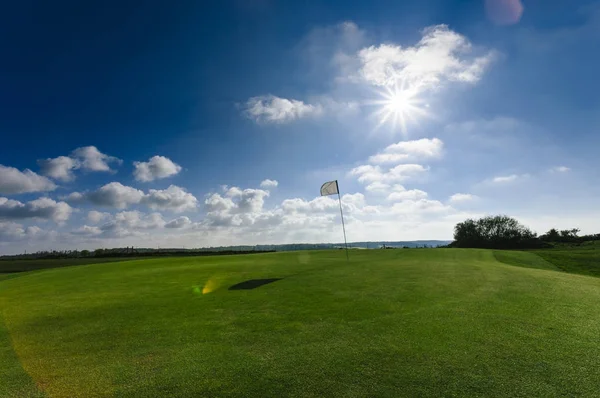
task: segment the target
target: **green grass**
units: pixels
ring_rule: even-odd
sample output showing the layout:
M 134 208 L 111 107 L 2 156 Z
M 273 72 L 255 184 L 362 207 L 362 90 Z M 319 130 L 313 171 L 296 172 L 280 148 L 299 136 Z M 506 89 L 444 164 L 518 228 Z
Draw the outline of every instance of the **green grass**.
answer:
M 0 393 L 11 397 L 39 391 L 50 397 L 117 396 L 121 397 L 190 396 L 278 397 L 285 396 L 315 397 L 328 396 L 352 397 L 375 396 L 402 397 L 516 397 L 597 396 L 600 367 L 600 278 L 506 265 L 496 260 L 493 251 L 450 249 L 352 251 L 351 263 L 347 264 L 342 251 L 296 252 L 243 256 L 152 259 L 46 270 L 0 281 L 0 309 L 5 327 L 0 339 L 3 378 L 14 380 L 1 386 Z M 285 278 L 253 290 L 228 291 L 229 286 L 252 278 Z M 207 284 L 215 289 L 207 294 L 200 293 Z
M 559 271 L 560 269 L 550 262 L 546 261 L 535 252 L 514 251 L 502 250 L 494 250 L 494 257 L 500 262 L 511 265 L 528 268 L 550 270 Z
M 575 248 L 564 250 L 545 250 L 537 251 L 535 253 L 545 260 L 553 264 L 562 271 L 567 272 L 600 277 L 600 249 L 594 250 Z
M 553 249 L 545 250 L 521 251 L 494 250 L 494 256 L 499 261 L 511 265 L 529 268 L 552 270 L 591 276 L 600 277 L 600 245 L 594 244 L 597 242 L 585 242 L 593 244 L 586 244 L 578 246 L 559 245 Z

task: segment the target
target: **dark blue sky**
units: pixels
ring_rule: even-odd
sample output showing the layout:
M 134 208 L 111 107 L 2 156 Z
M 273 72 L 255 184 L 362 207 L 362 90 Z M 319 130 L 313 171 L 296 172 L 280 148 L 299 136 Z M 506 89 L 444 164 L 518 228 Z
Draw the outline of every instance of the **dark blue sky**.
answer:
M 110 174 L 74 165 L 75 178 L 54 179 L 56 189 L 3 190 L 0 176 L 0 195 L 24 204 L 43 196 L 59 202 L 72 192 L 92 192 L 113 181 L 143 191 L 177 185 L 198 198 L 197 210 L 188 217 L 193 223 L 206 223 L 205 197 L 225 185 L 256 189 L 264 178 L 279 180 L 279 188 L 270 190 L 264 209 L 284 212 L 282 200 L 293 198 L 311 201 L 322 179 L 340 179 L 347 193 L 365 194 L 367 206 L 392 206 L 384 197 L 369 197 L 368 182 L 386 181 L 428 193 L 426 200 L 450 207 L 449 196 L 463 192 L 479 199 L 459 208 L 443 209 L 445 213 L 515 212 L 527 217 L 542 208 L 549 218 L 573 195 L 585 209 L 599 190 L 590 183 L 596 180 L 599 109 L 597 74 L 600 62 L 595 50 L 600 42 L 600 5 L 593 1 L 562 2 L 524 1 L 524 11 L 510 24 L 498 24 L 485 1 L 318 1 L 280 2 L 265 0 L 204 2 L 183 0 L 174 2 L 154 1 L 52 2 L 27 0 L 0 5 L 0 165 L 44 175 L 38 160 L 69 156 L 74 149 L 94 145 L 100 152 L 123 160 Z M 419 101 L 427 104 L 426 117 L 402 110 L 410 121 L 405 129 L 388 122 L 379 127 L 372 104 L 384 87 L 368 76 L 367 56 L 381 58 L 383 45 L 393 48 L 385 60 L 415 88 Z M 433 159 L 410 158 L 410 164 L 423 164 L 427 175 L 420 178 L 363 177 L 351 171 L 393 143 L 440 138 L 445 149 Z M 3 218 L 23 229 L 43 221 L 43 229 L 65 234 L 86 224 L 85 216 L 94 203 L 81 202 L 66 223 L 54 226 L 42 217 Z M 142 183 L 133 173 L 134 163 L 163 155 L 182 167 L 176 174 Z M 450 62 L 435 45 L 420 44 L 426 28 L 447 24 L 446 37 L 468 43 L 449 43 Z M 492 181 L 499 176 L 515 176 L 512 180 L 527 179 L 527 184 L 495 192 Z M 544 205 L 529 209 L 518 196 L 507 191 L 532 191 Z M 446 227 L 433 226 L 418 233 L 432 237 L 448 236 Z M 103 209 L 112 216 L 123 210 L 149 211 L 138 202 L 125 209 Z M 433 54 L 421 61 L 410 51 L 424 47 Z M 265 119 L 268 111 L 283 112 L 278 106 L 290 106 L 280 118 Z M 270 110 L 249 109 L 252 97 Z M 392 239 L 409 233 L 385 229 Z M 559 222 L 578 222 L 576 213 Z M 271 103 L 272 97 L 298 103 Z M 357 222 L 374 222 L 357 213 Z M 435 87 L 421 79 L 436 77 Z M 395 165 L 370 165 L 389 169 Z M 555 189 L 560 176 L 562 189 Z M 410 220 L 420 226 L 426 221 Z

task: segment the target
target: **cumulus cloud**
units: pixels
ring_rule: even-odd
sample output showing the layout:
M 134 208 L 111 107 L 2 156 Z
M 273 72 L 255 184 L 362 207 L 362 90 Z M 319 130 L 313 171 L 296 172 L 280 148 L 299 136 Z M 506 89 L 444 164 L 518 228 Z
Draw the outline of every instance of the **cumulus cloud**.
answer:
M 172 220 L 165 224 L 165 228 L 176 229 L 186 228 L 192 224 L 191 220 L 187 217 L 186 216 L 182 216 Z
M 256 189 L 241 189 L 237 187 L 233 187 L 228 189 L 225 196 L 215 193 L 207 197 L 204 204 L 207 212 L 206 217 L 206 221 L 209 225 L 218 226 L 227 226 L 247 224 L 253 224 L 259 221 L 266 222 L 269 217 L 274 216 L 274 214 L 264 213 L 263 209 L 265 198 L 269 196 L 269 192 L 264 190 Z
M 93 210 L 88 212 L 87 218 L 91 223 L 96 224 L 103 220 L 110 218 L 111 215 L 109 213 L 96 211 L 97 210 Z
M 260 187 L 267 189 L 272 188 L 274 188 L 278 186 L 278 182 L 277 180 L 265 179 L 260 183 Z
M 394 44 L 384 44 L 364 48 L 357 53 L 361 63 L 360 75 L 364 81 L 377 86 L 395 86 L 397 82 L 401 82 L 413 90 L 434 89 L 440 87 L 447 81 L 453 81 L 469 83 L 477 83 L 486 69 L 496 56 L 495 52 L 488 52 L 480 56 L 472 56 L 473 46 L 465 36 L 451 30 L 445 25 L 430 26 L 422 31 L 424 37 L 413 47 L 404 47 Z
M 430 139 L 424 138 L 419 140 L 407 141 L 402 141 L 387 147 L 381 152 L 370 157 L 369 161 L 376 164 L 397 163 L 429 158 L 437 158 L 441 157 L 443 148 L 443 142 L 437 138 Z
M 72 170 L 78 169 L 80 166 L 78 160 L 65 156 L 60 156 L 56 158 L 41 159 L 37 161 L 40 168 L 41 173 L 49 177 L 66 182 L 74 180 L 75 176 Z
M 196 197 L 182 188 L 171 184 L 166 190 L 158 190 L 150 189 L 147 195 L 143 196 L 142 203 L 155 210 L 159 209 L 162 210 L 169 210 L 177 213 L 195 210 L 197 206 L 197 201 Z
M 88 230 L 93 233 L 87 235 L 96 235 L 103 238 L 122 238 L 132 236 L 140 236 L 164 228 L 166 223 L 160 213 L 155 213 L 147 214 L 137 211 L 124 211 L 116 214 L 108 221 L 98 227 L 88 227 Z
M 23 225 L 12 222 L 0 222 L 0 241 L 11 241 L 20 239 L 25 237 L 25 230 Z
M 273 95 L 265 95 L 250 98 L 246 103 L 244 110 L 247 117 L 258 123 L 274 123 L 278 124 L 287 123 L 301 118 L 322 115 L 323 109 L 320 104 L 314 105 L 308 104 L 298 100 L 281 98 Z
M 417 189 L 406 190 L 405 188 L 401 190 L 397 190 L 389 194 L 387 198 L 388 201 L 397 202 L 409 200 L 417 200 L 426 199 L 428 196 L 427 192 Z
M 350 175 L 356 176 L 359 182 L 371 185 L 374 183 L 378 183 L 387 184 L 401 182 L 416 178 L 416 177 L 424 173 L 429 169 L 419 164 L 400 164 L 390 169 L 386 170 L 377 165 L 364 165 L 356 167 L 350 171 Z
M 551 167 L 550 171 L 556 173 L 566 173 L 570 171 L 571 170 L 569 167 L 563 166 L 557 166 L 552 168 Z
M 47 234 L 47 232 L 37 226 L 31 226 L 25 227 L 21 224 L 13 222 L 0 222 L 0 243 L 4 242 L 27 241 L 34 239 L 44 238 Z
M 338 209 L 338 202 L 330 197 L 318 197 L 309 201 L 299 198 L 287 199 L 283 201 L 281 207 L 287 213 L 315 213 L 332 212 Z
M 73 203 L 81 203 L 88 202 L 100 206 L 124 209 L 131 205 L 142 204 L 154 210 L 167 210 L 175 212 L 182 212 L 194 210 L 197 206 L 197 199 L 183 188 L 173 185 L 164 190 L 160 190 L 150 189 L 146 195 L 143 191 L 127 186 L 125 186 L 118 182 L 111 182 L 94 191 L 88 192 L 74 192 L 63 199 Z
M 479 198 L 475 195 L 471 194 L 460 193 L 456 193 L 451 196 L 450 195 L 449 202 L 455 204 L 469 202 L 470 202 Z
M 49 198 L 44 197 L 24 203 L 16 200 L 11 200 L 4 197 L 0 197 L 0 220 L 8 220 L 29 219 L 29 218 L 45 220 L 52 220 L 58 223 L 68 220 L 74 209 L 65 202 L 57 202 Z
M 163 156 L 154 156 L 147 162 L 134 162 L 134 176 L 137 181 L 148 182 L 153 180 L 166 178 L 178 174 L 182 168 L 168 158 Z
M 114 171 L 109 166 L 110 163 L 119 164 L 123 163 L 120 159 L 102 153 L 94 146 L 79 147 L 71 152 L 70 156 L 61 156 L 54 158 L 40 159 L 37 161 L 43 175 L 65 182 L 73 181 L 75 178 L 74 170 L 83 169 L 87 171 L 97 171 L 110 172 Z
M 160 213 L 156 213 L 145 214 L 141 212 L 137 211 L 126 211 L 115 214 L 114 221 L 128 228 L 139 229 L 155 229 L 163 227 L 165 225 L 165 221 Z
M 388 184 L 377 181 L 366 186 L 365 189 L 367 192 L 375 194 L 379 194 L 388 192 L 391 186 Z
M 73 203 L 81 203 L 86 201 L 99 206 L 112 207 L 120 209 L 124 209 L 130 205 L 140 203 L 144 195 L 143 191 L 127 186 L 125 186 L 118 182 L 111 182 L 92 192 L 73 192 L 64 199 Z
M 8 195 L 26 193 L 40 192 L 53 191 L 57 186 L 52 181 L 45 177 L 39 175 L 28 169 L 21 171 L 15 168 L 0 165 L 0 194 Z
M 110 163 L 120 165 L 123 161 L 115 157 L 100 152 L 95 146 L 87 146 L 75 149 L 71 154 L 71 157 L 74 158 L 82 169 L 90 171 L 100 171 L 109 172 L 113 171 L 110 167 Z
M 118 182 L 111 182 L 101 187 L 95 191 L 87 193 L 83 196 L 86 198 L 92 203 L 99 206 L 114 207 L 118 209 L 123 209 L 130 205 L 135 204 L 140 202 L 144 196 L 144 193 L 138 189 L 126 186 Z
M 96 236 L 102 234 L 102 230 L 98 227 L 96 226 L 92 226 L 84 225 L 70 232 L 75 235 L 90 236 Z
M 435 213 L 449 213 L 453 211 L 452 207 L 445 205 L 437 200 L 419 199 L 417 200 L 406 200 L 393 204 L 390 212 L 393 214 L 408 214 L 419 215 Z

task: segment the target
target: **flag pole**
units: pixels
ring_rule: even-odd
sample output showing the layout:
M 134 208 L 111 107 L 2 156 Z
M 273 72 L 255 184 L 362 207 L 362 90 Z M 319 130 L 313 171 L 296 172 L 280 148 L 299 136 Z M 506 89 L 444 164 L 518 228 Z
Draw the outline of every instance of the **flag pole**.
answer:
M 343 229 L 344 238 L 347 261 L 349 261 L 348 247 L 347 242 L 345 228 L 343 213 L 341 202 L 340 190 L 339 189 L 338 181 L 336 179 L 336 185 L 340 210 L 341 217 Z

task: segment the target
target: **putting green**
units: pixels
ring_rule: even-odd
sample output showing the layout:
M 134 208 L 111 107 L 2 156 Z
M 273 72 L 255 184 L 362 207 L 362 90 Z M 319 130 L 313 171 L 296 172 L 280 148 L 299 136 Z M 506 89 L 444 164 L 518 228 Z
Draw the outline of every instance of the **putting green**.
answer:
M 470 397 L 517 396 L 598 396 L 600 367 L 600 279 L 548 270 L 518 267 L 498 262 L 493 251 L 449 249 L 353 250 L 348 264 L 342 251 L 297 252 L 254 255 L 156 259 L 90 265 L 47 270 L 0 281 L 0 311 L 5 325 L 0 324 L 0 359 L 2 363 L 0 396 L 33 396 L 40 393 L 50 397 L 138 396 L 291 396 L 466 396 Z M 229 290 L 231 286 L 250 280 L 283 278 L 251 289 Z

